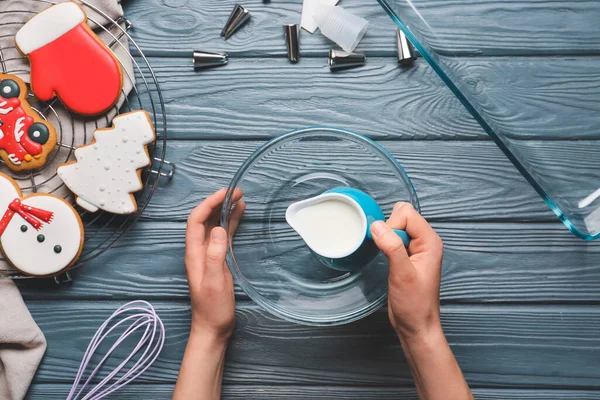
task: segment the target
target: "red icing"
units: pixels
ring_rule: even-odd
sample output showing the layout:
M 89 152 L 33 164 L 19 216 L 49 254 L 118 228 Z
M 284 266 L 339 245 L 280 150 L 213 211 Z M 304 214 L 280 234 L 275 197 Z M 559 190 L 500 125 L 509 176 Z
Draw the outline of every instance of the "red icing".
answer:
M 12 108 L 7 114 L 0 113 L 0 149 L 4 149 L 8 155 L 14 154 L 12 159 L 22 163 L 26 155 L 34 156 L 38 156 L 42 153 L 43 149 L 41 145 L 32 141 L 27 134 L 29 127 L 34 123 L 34 119 L 30 116 L 26 114 L 25 110 L 21 106 L 21 100 L 17 98 L 6 99 L 0 96 L 0 104 L 6 103 L 0 107 L 5 110 Z M 14 131 L 20 119 L 21 128 L 16 130 L 20 136 L 19 139 Z
M 0 220 L 0 236 L 4 233 L 13 216 L 18 214 L 35 229 L 38 230 L 42 227 L 42 222 L 50 223 L 53 217 L 53 212 L 44 210 L 23 204 L 20 199 L 14 199 L 9 205 L 8 209 Z
M 66 107 L 77 113 L 85 115 L 96 115 L 105 112 L 117 101 L 122 89 L 122 80 L 121 71 L 118 62 L 109 50 L 99 42 L 93 33 L 81 24 L 52 42 L 30 53 L 29 57 L 31 64 L 31 83 L 34 94 L 43 101 L 50 101 L 56 93 Z

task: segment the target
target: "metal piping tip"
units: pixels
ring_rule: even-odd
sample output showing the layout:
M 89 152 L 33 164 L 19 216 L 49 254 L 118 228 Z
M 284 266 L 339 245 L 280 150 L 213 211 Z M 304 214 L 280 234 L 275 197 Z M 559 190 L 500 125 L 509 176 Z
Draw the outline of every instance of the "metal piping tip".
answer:
M 300 24 L 290 24 L 288 25 L 283 25 L 288 55 L 289 60 L 293 63 L 297 63 L 300 59 L 299 49 Z
M 193 60 L 194 68 L 197 69 L 213 67 L 225 65 L 228 63 L 228 55 L 224 53 L 219 53 L 200 51 L 193 51 Z
M 397 32 L 397 37 L 398 59 L 398 63 L 402 65 L 409 65 L 413 63 L 417 58 L 411 43 L 408 40 L 402 30 L 398 29 Z
M 356 67 L 364 65 L 366 62 L 366 57 L 364 54 L 356 53 L 348 53 L 341 50 L 331 49 L 329 53 L 329 66 L 331 70 L 336 70 Z
M 249 11 L 240 5 L 236 4 L 233 9 L 226 24 L 221 32 L 221 36 L 225 37 L 225 41 L 246 22 L 250 19 L 250 15 Z

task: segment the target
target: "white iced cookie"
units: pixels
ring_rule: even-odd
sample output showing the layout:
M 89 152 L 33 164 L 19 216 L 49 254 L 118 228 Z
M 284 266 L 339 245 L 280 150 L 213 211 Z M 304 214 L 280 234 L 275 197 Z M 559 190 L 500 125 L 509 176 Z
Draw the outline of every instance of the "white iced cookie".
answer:
M 19 187 L 13 179 L 6 175 L 0 173 L 0 248 L 6 259 L 16 268 L 28 275 L 42 277 L 55 275 L 71 267 L 80 256 L 84 241 L 84 231 L 81 219 L 73 207 L 64 200 L 54 195 L 37 193 L 23 197 Z
M 156 139 L 154 128 L 147 112 L 143 111 L 136 111 L 115 117 L 112 128 L 99 129 L 94 132 L 94 141 L 90 144 L 79 148 L 75 150 L 76 161 L 62 165 L 57 170 L 59 176 L 65 184 L 77 197 L 77 203 L 83 208 L 91 212 L 101 210 L 116 214 L 131 214 L 137 212 L 137 204 L 132 193 L 142 190 L 141 169 L 152 164 L 146 147 Z

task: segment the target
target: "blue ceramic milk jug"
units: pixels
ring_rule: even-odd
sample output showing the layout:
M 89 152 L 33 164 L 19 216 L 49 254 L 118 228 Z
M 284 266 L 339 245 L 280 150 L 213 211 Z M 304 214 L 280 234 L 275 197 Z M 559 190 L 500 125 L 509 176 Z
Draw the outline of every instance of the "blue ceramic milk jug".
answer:
M 329 190 L 318 196 L 291 204 L 286 211 L 286 219 L 288 223 L 303 239 L 314 254 L 325 264 L 333 269 L 348 271 L 357 269 L 367 264 L 378 255 L 379 250 L 372 239 L 370 227 L 373 222 L 385 220 L 382 209 L 373 198 L 363 191 L 349 187 L 340 187 Z M 410 240 L 408 234 L 402 230 L 394 230 L 407 247 Z

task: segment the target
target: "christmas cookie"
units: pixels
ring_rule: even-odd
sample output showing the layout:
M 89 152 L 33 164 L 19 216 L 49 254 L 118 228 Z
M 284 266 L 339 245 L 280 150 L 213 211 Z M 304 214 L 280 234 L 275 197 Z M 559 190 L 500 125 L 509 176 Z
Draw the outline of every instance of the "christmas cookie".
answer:
M 137 212 L 137 205 L 133 193 L 143 189 L 141 178 L 141 169 L 150 165 L 151 161 L 146 147 L 156 139 L 154 128 L 147 112 L 143 111 L 137 111 L 117 116 L 113 121 L 113 126 L 105 129 L 99 129 L 94 132 L 94 142 L 75 150 L 76 161 L 60 166 L 57 170 L 59 176 L 65 184 L 77 197 L 76 202 L 83 208 L 91 212 L 95 212 L 99 210 L 117 214 L 131 214 Z
M 48 155 L 54 148 L 57 142 L 57 136 L 54 127 L 49 123 L 41 118 L 38 113 L 33 110 L 27 101 L 28 92 L 26 84 L 14 75 L 0 74 L 0 157 L 9 168 L 14 171 L 29 170 L 42 167 L 45 163 Z
M 123 82 L 122 70 L 118 60 L 108 48 L 87 25 L 87 17 L 83 9 L 73 2 L 68 1 L 50 7 L 33 17 L 17 32 L 15 41 L 19 51 L 29 58 L 31 66 L 31 85 L 33 93 L 41 100 L 49 102 L 56 94 L 66 107 L 74 112 L 84 115 L 97 115 L 108 111 L 117 101 L 121 93 Z
M 50 194 L 34 194 L 23 197 L 21 192 L 16 182 L 6 175 L 0 173 L 0 248 L 6 259 L 15 267 L 27 275 L 42 277 L 55 275 L 69 268 L 79 258 L 84 242 L 84 231 L 80 217 L 70 204 L 58 197 Z

